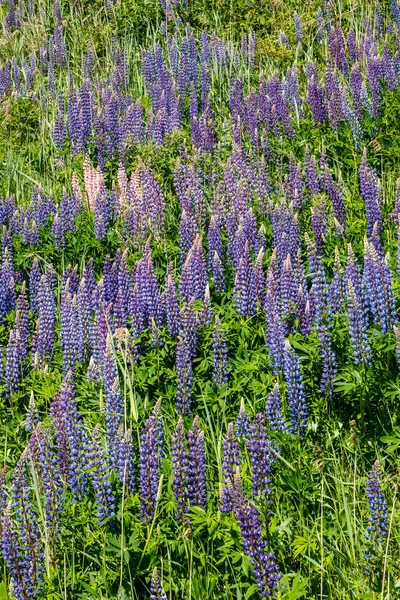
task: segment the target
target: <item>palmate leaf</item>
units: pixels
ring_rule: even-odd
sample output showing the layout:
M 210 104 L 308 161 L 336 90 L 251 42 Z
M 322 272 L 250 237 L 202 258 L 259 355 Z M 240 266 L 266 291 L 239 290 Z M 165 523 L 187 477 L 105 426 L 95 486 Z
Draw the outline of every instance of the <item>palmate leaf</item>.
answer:
M 380 438 L 383 443 L 388 445 L 387 446 L 386 451 L 390 454 L 394 453 L 399 449 L 400 445 L 400 428 L 396 427 L 393 431 L 393 435 L 385 436 L 384 436 Z
M 278 596 L 278 600 L 297 600 L 306 596 L 308 592 L 308 579 L 304 577 L 299 573 L 295 574 L 294 573 L 284 574 L 281 581 Z

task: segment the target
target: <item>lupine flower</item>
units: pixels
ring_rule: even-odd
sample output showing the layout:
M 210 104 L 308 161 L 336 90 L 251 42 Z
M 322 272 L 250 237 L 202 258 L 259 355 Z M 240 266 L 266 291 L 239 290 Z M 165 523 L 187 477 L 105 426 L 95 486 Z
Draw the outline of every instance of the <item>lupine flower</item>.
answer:
M 248 435 L 246 443 L 250 458 L 250 462 L 252 475 L 252 481 L 253 495 L 256 497 L 261 495 L 265 498 L 270 494 L 271 472 L 270 445 L 267 434 L 267 429 L 264 424 L 264 417 L 263 413 L 256 415 L 249 428 Z
M 188 431 L 187 482 L 188 497 L 191 506 L 199 506 L 206 510 L 207 507 L 207 492 L 206 469 L 206 461 L 204 437 L 204 431 L 199 428 L 199 420 L 197 415 L 193 421 L 192 427 Z
M 367 529 L 367 541 L 372 547 L 375 552 L 379 546 L 385 539 L 388 533 L 388 524 L 387 505 L 381 484 L 382 473 L 379 461 L 376 460 L 368 474 L 366 489 L 370 511 L 369 525 Z
M 318 335 L 322 361 L 323 369 L 320 384 L 320 389 L 328 395 L 331 395 L 333 388 L 333 381 L 337 373 L 337 366 L 336 357 L 332 349 L 331 335 L 328 328 L 325 324 L 321 324 L 318 328 Z
M 198 227 L 195 219 L 191 212 L 184 210 L 183 209 L 182 213 L 180 225 L 180 261 L 182 266 L 186 259 L 188 253 L 193 244 L 198 233 Z
M 223 482 L 221 490 L 220 507 L 221 512 L 230 512 L 232 509 L 232 493 L 235 477 L 236 470 L 240 463 L 239 446 L 235 435 L 233 423 L 229 423 L 227 433 L 224 437 L 223 446 L 223 457 L 222 470 Z
M 200 236 L 196 236 L 194 243 L 187 256 L 184 264 L 182 268 L 182 273 L 180 283 L 180 294 L 182 299 L 187 302 L 192 298 L 199 299 L 203 299 L 207 283 L 206 265 L 204 255 L 202 248 L 202 239 Z
M 213 315 L 212 310 L 210 295 L 210 289 L 209 284 L 207 284 L 203 301 L 198 317 L 197 323 L 198 327 L 202 327 L 211 324 Z
M 335 219 L 335 226 L 337 234 L 342 237 L 346 235 L 346 210 L 343 201 L 343 190 L 341 185 L 337 185 L 334 181 L 328 166 L 325 164 L 323 172 L 323 186 L 328 195 L 328 196 L 332 203 L 334 217 Z
M 279 583 L 281 576 L 279 569 L 275 562 L 273 552 L 268 552 L 268 543 L 262 536 L 260 517 L 255 507 L 249 500 L 244 491 L 242 481 L 239 473 L 236 473 L 234 481 L 231 487 L 231 493 L 234 513 L 239 523 L 244 551 L 249 558 L 260 595 L 263 598 L 273 596 Z
M 271 430 L 282 431 L 286 430 L 287 426 L 284 419 L 282 411 L 281 398 L 280 388 L 278 383 L 276 383 L 273 389 L 270 393 L 267 400 L 265 413 Z
M 3 557 L 10 574 L 10 584 L 13 595 L 17 600 L 22 600 L 35 597 L 40 591 L 40 585 L 43 581 L 44 563 L 43 550 L 41 546 L 37 520 L 30 501 L 28 483 L 25 475 L 20 474 L 20 479 L 14 480 L 13 493 L 13 501 L 6 506 L 1 525 L 2 527 L 1 545 Z M 27 453 L 25 451 L 16 468 L 21 469 L 21 459 L 25 461 Z M 15 522 L 12 517 L 13 511 L 16 515 Z
M 100 434 L 100 425 L 96 425 L 92 432 L 89 449 L 87 456 L 87 468 L 89 469 L 93 487 L 95 491 L 98 515 L 98 523 L 100 527 L 103 524 L 104 520 L 114 515 L 115 511 L 115 501 L 108 475 L 108 470 L 103 448 L 101 443 Z
M 150 600 L 167 600 L 167 597 L 165 593 L 160 579 L 158 573 L 157 567 L 154 568 L 151 580 L 150 593 Z
M 301 371 L 299 358 L 286 339 L 284 354 L 284 373 L 288 391 L 288 403 L 290 411 L 291 431 L 303 438 L 307 425 L 308 411 Z
M 266 295 L 267 299 L 266 307 L 268 320 L 267 322 L 266 345 L 269 351 L 269 357 L 271 365 L 271 369 L 273 370 L 274 374 L 278 375 L 283 367 L 283 359 L 284 337 L 285 329 L 283 324 L 279 315 L 275 313 L 271 306 L 272 302 L 270 291 L 268 290 Z
M 246 241 L 244 253 L 240 261 L 235 277 L 235 281 L 233 293 L 233 301 L 236 309 L 243 317 L 252 316 L 256 313 L 256 285 L 255 270 L 251 260 L 248 242 Z
M 350 277 L 347 281 L 347 298 L 350 335 L 354 358 L 355 365 L 362 363 L 369 365 L 371 364 L 371 352 L 367 334 L 368 322 L 364 304 L 361 297 L 357 292 Z
M 382 226 L 382 218 L 380 208 L 380 189 L 377 177 L 373 170 L 368 166 L 366 153 L 366 149 L 364 148 L 363 156 L 359 171 L 360 183 L 360 188 L 361 194 L 364 200 L 366 209 L 368 226 L 368 236 L 371 236 L 375 223 L 378 223 L 378 234 L 381 230 Z
M 115 351 L 112 344 L 111 335 L 108 333 L 106 347 L 102 362 L 105 400 L 106 435 L 107 441 L 107 451 L 110 465 L 115 468 L 119 451 L 118 448 L 118 433 L 124 412 L 123 400 L 119 386 L 117 364 L 116 365 Z
M 140 509 L 142 521 L 146 524 L 150 524 L 154 518 L 159 484 L 160 454 L 160 444 L 156 418 L 152 416 L 146 421 L 141 433 L 139 457 L 140 463 Z
M 364 278 L 366 289 L 366 296 L 373 318 L 375 324 L 381 327 L 383 333 L 389 331 L 397 319 L 397 315 L 394 296 L 392 286 L 392 273 L 385 259 L 381 258 L 378 254 L 374 246 L 365 239 L 364 246 Z
M 75 371 L 79 353 L 79 343 L 78 320 L 76 295 L 73 298 L 69 290 L 69 279 L 66 288 L 62 294 L 60 311 L 61 331 L 61 346 L 63 353 L 63 368 L 64 374 L 70 370 Z
M 37 307 L 39 318 L 39 324 L 36 343 L 36 350 L 41 364 L 44 364 L 52 355 L 55 338 L 56 304 L 54 292 L 54 274 L 50 268 L 41 278 L 37 298 Z
M 51 417 L 57 445 L 58 455 L 58 469 L 66 484 L 71 489 L 75 501 L 85 493 L 86 489 L 86 476 L 83 471 L 86 465 L 85 453 L 87 441 L 83 426 L 82 418 L 78 411 L 74 401 L 75 393 L 72 373 L 70 370 L 66 375 L 59 391 L 54 398 L 50 410 Z
M 250 427 L 250 419 L 245 407 L 244 400 L 242 397 L 239 412 L 236 419 L 236 435 L 239 437 L 247 437 Z

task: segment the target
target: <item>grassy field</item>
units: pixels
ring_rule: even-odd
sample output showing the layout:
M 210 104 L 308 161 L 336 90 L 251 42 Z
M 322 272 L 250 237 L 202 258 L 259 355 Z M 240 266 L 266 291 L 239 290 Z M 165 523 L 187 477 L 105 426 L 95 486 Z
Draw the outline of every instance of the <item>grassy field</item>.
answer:
M 283 2 L 156 0 L 79 1 L 11 0 L 0 5 L 3 33 L 0 40 L 0 351 L 0 435 L 4 468 L 0 475 L 0 599 L 252 600 L 271 596 L 280 599 L 384 600 L 400 598 L 399 420 L 400 374 L 400 7 L 396 0 L 362 3 L 330 1 Z

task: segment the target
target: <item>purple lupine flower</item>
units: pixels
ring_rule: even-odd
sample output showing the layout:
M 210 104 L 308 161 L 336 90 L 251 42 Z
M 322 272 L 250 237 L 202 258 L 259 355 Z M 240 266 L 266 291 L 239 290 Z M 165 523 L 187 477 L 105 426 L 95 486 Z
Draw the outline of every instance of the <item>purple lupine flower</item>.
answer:
M 76 296 L 72 296 L 69 290 L 69 281 L 68 279 L 66 289 L 62 292 L 60 311 L 61 339 L 61 347 L 63 354 L 63 370 L 64 374 L 71 370 L 75 371 L 79 350 L 79 340 L 78 321 Z
M 326 206 L 324 197 L 315 202 L 311 209 L 311 224 L 313 231 L 317 254 L 322 254 L 323 247 L 328 230 L 328 222 Z
M 248 434 L 248 438 L 245 442 L 249 453 L 252 477 L 252 487 L 254 497 L 261 496 L 266 500 L 271 491 L 271 468 L 270 445 L 267 434 L 267 429 L 264 423 L 264 415 L 260 412 L 251 423 Z
M 387 503 L 383 492 L 381 483 L 382 473 L 379 461 L 376 460 L 368 474 L 366 489 L 369 504 L 370 512 L 369 524 L 367 530 L 367 541 L 373 548 L 376 552 L 378 546 L 387 538 L 388 532 L 388 524 Z
M 314 155 L 309 156 L 308 146 L 307 145 L 305 156 L 305 182 L 307 190 L 310 195 L 319 194 L 320 192 L 319 178 L 317 169 L 316 160 Z
M 143 319 L 143 326 L 147 325 L 150 326 L 153 318 L 159 330 L 162 327 L 164 318 L 164 311 L 162 299 L 154 269 L 154 265 L 150 251 L 146 250 L 143 258 L 136 263 L 133 280 L 134 286 L 138 286 L 137 292 L 139 305 L 136 307 L 139 311 L 140 315 L 139 322 Z M 132 308 L 135 309 L 135 289 L 133 291 L 133 297 L 131 303 L 131 315 L 132 313 Z M 136 309 L 134 312 L 138 312 Z
M 341 265 L 340 255 L 337 246 L 335 249 L 334 271 L 334 275 L 329 287 L 328 294 L 329 310 L 330 314 L 341 314 L 345 302 L 346 294 L 346 287 L 345 272 Z
M 241 398 L 241 402 L 239 412 L 236 419 L 236 436 L 246 438 L 248 435 L 250 427 L 250 419 L 245 407 L 244 400 L 245 399 Z
M 396 24 L 399 29 L 400 27 L 400 9 L 397 0 L 391 0 L 391 11 L 393 20 Z
M 152 416 L 147 419 L 141 432 L 139 457 L 140 465 L 140 510 L 143 523 L 149 525 L 155 516 L 155 512 L 158 496 L 160 461 L 160 447 L 161 449 L 156 417 Z
M 37 336 L 37 346 L 36 350 L 38 355 L 40 364 L 44 364 L 52 355 L 55 338 L 56 304 L 54 289 L 55 278 L 54 273 L 50 267 L 41 278 L 37 297 L 36 301 L 39 318 L 39 326 Z
M 351 60 L 353 63 L 357 61 L 359 56 L 357 46 L 356 35 L 354 31 L 349 31 L 349 32 L 347 36 L 347 44 Z
M 236 470 L 240 464 L 239 446 L 235 435 L 233 423 L 229 423 L 227 433 L 224 437 L 223 444 L 223 455 L 222 470 L 223 482 L 221 490 L 220 507 L 220 512 L 229 512 L 233 509 L 232 500 L 232 492 Z
M 191 506 L 199 506 L 206 510 L 207 506 L 207 492 L 206 469 L 206 461 L 204 437 L 204 431 L 199 428 L 199 421 L 198 416 L 196 416 L 191 427 L 188 432 L 187 479 L 188 498 Z
M 84 470 L 86 463 L 85 457 L 87 441 L 83 426 L 82 418 L 78 411 L 74 401 L 75 395 L 72 372 L 70 370 L 66 375 L 59 391 L 54 398 L 50 409 L 50 413 L 57 446 L 58 466 L 58 470 L 64 482 L 72 492 L 74 501 L 83 496 L 86 490 L 87 480 Z
M 281 396 L 279 385 L 280 384 L 276 383 L 273 389 L 270 393 L 267 400 L 265 413 L 271 430 L 282 431 L 287 430 L 287 426 L 284 419 L 282 411 Z
M 321 391 L 326 393 L 326 395 L 331 395 L 333 388 L 333 381 L 337 373 L 337 366 L 336 357 L 332 349 L 332 344 L 331 335 L 328 328 L 325 324 L 320 324 L 318 327 L 318 335 L 323 367 L 320 383 L 320 387 Z
M 11 493 L 12 498 L 9 506 L 6 511 L 2 526 L 2 546 L 3 556 L 10 573 L 13 592 L 16 598 L 21 599 L 32 598 L 40 594 L 40 588 L 45 570 L 45 563 L 43 546 L 37 518 L 33 503 L 31 484 L 29 480 L 30 464 L 30 449 L 28 445 L 21 455 L 13 474 Z
M 108 207 L 107 196 L 107 191 L 104 185 L 101 185 L 97 194 L 95 198 L 94 207 L 94 219 L 95 231 L 96 239 L 100 240 L 104 240 L 106 236 L 110 221 L 110 216 Z
M 376 175 L 372 169 L 368 166 L 366 154 L 366 149 L 364 148 L 362 161 L 361 162 L 359 171 L 360 183 L 360 191 L 365 203 L 368 227 L 368 236 L 371 237 L 375 223 L 378 223 L 378 234 L 381 230 L 382 226 L 382 217 L 380 207 L 380 192 L 379 183 Z
M 229 369 L 228 364 L 228 344 L 225 331 L 222 327 L 218 314 L 215 318 L 215 325 L 213 335 L 213 380 L 217 387 L 219 389 L 228 382 Z
M 100 527 L 106 519 L 112 517 L 115 513 L 115 499 L 109 479 L 108 472 L 107 463 L 101 441 L 100 434 L 100 426 L 98 423 L 92 431 L 89 448 L 87 455 L 87 463 L 96 497 L 98 522 Z
M 267 540 L 263 539 L 260 518 L 256 508 L 252 502 L 250 502 L 244 490 L 240 474 L 236 472 L 231 492 L 234 514 L 239 523 L 244 551 L 249 558 L 255 580 L 261 597 L 264 598 L 273 596 L 278 586 L 281 576 L 279 569 L 275 562 L 273 552 L 268 552 L 268 545 Z
M 355 365 L 362 363 L 367 365 L 371 365 L 371 352 L 367 334 L 368 322 L 364 303 L 362 297 L 356 291 L 353 281 L 349 277 L 347 280 L 347 295 L 348 313 L 350 336 Z
M 110 464 L 113 468 L 117 468 L 118 447 L 119 443 L 118 434 L 124 412 L 123 400 L 119 386 L 118 373 L 115 355 L 115 351 L 112 344 L 111 334 L 109 333 L 107 337 L 106 347 L 103 358 L 102 363 L 104 385 L 106 430 L 107 452 Z
M 297 282 L 295 281 L 292 267 L 290 253 L 288 255 L 283 263 L 281 276 L 280 287 L 281 304 L 280 309 L 280 315 L 286 336 L 290 332 L 293 321 L 297 314 L 298 288 Z
M 62 25 L 54 27 L 54 39 L 55 59 L 57 66 L 61 66 L 67 63 L 67 52 L 65 43 L 63 37 L 64 31 Z
M 244 252 L 235 275 L 235 281 L 233 293 L 233 302 L 238 313 L 245 317 L 255 315 L 257 306 L 255 270 L 251 259 L 248 242 L 246 241 Z
M 58 112 L 54 127 L 53 137 L 55 145 L 58 150 L 64 150 L 67 134 L 65 122 L 65 103 L 64 96 L 61 90 L 58 97 Z
M 340 186 L 335 184 L 331 173 L 327 165 L 326 165 L 323 172 L 324 182 L 324 187 L 331 201 L 333 209 L 333 213 L 335 218 L 335 228 L 338 235 L 342 236 L 346 236 L 346 212 L 343 200 L 343 191 Z
M 180 294 L 182 299 L 187 302 L 192 298 L 199 299 L 203 299 L 207 283 L 207 279 L 206 264 L 202 247 L 202 240 L 201 236 L 196 236 L 194 243 L 187 256 L 184 264 L 182 268 L 182 273 L 180 283 Z
M 188 504 L 187 480 L 188 474 L 188 452 L 186 446 L 186 438 L 183 426 L 182 416 L 181 418 L 180 416 L 171 442 L 171 450 L 173 477 L 173 488 L 174 496 L 177 507 L 177 515 L 180 519 L 184 519 Z
M 40 482 L 40 489 L 44 497 L 42 503 L 48 543 L 51 552 L 54 552 L 56 541 L 61 529 L 64 504 L 63 491 L 64 493 L 64 486 L 59 467 L 59 463 L 58 452 L 54 442 L 53 436 L 49 429 L 44 429 L 41 423 L 38 423 L 29 441 L 29 451 L 36 474 L 36 481 Z
M 143 202 L 142 209 L 143 213 L 146 217 L 146 222 L 148 222 L 150 230 L 157 238 L 161 237 L 164 231 L 166 204 L 162 191 L 153 174 L 148 168 L 141 171 L 141 181 L 143 188 Z
M 181 265 L 183 265 L 190 250 L 193 245 L 197 235 L 198 235 L 198 229 L 196 221 L 192 213 L 185 210 L 183 210 L 182 213 L 180 225 L 180 259 Z
M 207 284 L 203 301 L 198 317 L 197 322 L 197 327 L 202 327 L 211 324 L 212 320 L 212 309 L 210 295 L 210 291 L 209 284 Z
M 286 339 L 284 353 L 284 373 L 288 391 L 288 405 L 290 410 L 291 432 L 301 437 L 303 437 L 306 430 L 308 417 L 308 410 L 301 371 L 299 358 L 292 348 L 289 342 Z
M 364 239 L 364 279 L 366 290 L 366 298 L 375 324 L 381 327 L 383 333 L 389 332 L 397 318 L 395 302 L 392 285 L 392 273 L 387 263 L 386 259 L 379 256 L 373 244 Z
M 157 567 L 154 568 L 151 580 L 150 593 L 150 600 L 167 600 L 167 597 L 165 593 L 160 579 L 158 573 Z
M 307 86 L 307 101 L 310 107 L 315 124 L 322 124 L 326 119 L 327 115 L 325 99 L 325 92 L 323 87 L 319 83 L 317 66 L 313 63 L 308 63 L 306 66 L 306 71 L 308 83 Z
M 21 563 L 22 548 L 19 542 L 19 533 L 12 519 L 12 503 L 10 502 L 5 508 L 1 518 L 1 527 L 2 531 L 1 544 L 1 549 L 4 561 L 10 574 L 10 585 L 15 598 L 23 600 L 34 594 L 35 590 L 31 583 L 31 579 L 29 576 L 30 563 Z
M 176 367 L 178 383 L 176 402 L 177 411 L 181 414 L 190 414 L 191 410 L 191 406 L 193 389 L 193 375 L 191 349 L 187 337 L 183 331 L 181 331 L 178 337 L 176 355 Z
M 247 237 L 242 222 L 240 222 L 233 239 L 232 248 L 232 261 L 236 271 L 239 267 L 240 261 L 244 254 L 246 242 L 248 243 Z
M 295 256 L 301 247 L 299 223 L 298 222 L 298 216 L 291 205 L 288 205 L 283 202 L 274 206 L 271 215 L 273 235 L 273 244 L 277 251 L 278 257 L 280 262 L 284 261 L 288 254 Z
M 181 324 L 178 298 L 177 294 L 172 261 L 168 267 L 166 275 L 164 296 L 164 300 L 168 330 L 171 336 L 177 336 L 180 329 Z

